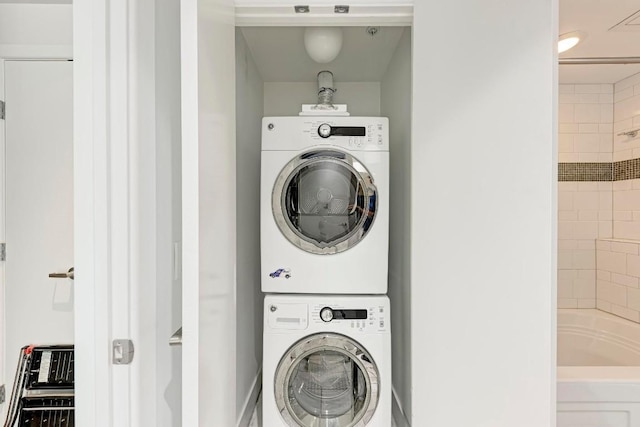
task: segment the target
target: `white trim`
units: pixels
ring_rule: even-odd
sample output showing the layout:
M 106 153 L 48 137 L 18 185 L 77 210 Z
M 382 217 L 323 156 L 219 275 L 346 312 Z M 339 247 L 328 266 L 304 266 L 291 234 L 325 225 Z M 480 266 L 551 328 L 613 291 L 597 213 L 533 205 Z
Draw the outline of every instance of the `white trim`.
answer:
M 45 59 L 71 59 L 73 55 L 73 45 L 26 45 L 0 44 L 0 58 L 7 59 L 23 59 L 27 60 L 32 59 L 36 59 L 40 60 Z
M 235 6 L 236 26 L 325 26 L 329 25 L 342 26 L 411 26 L 413 21 L 413 6 L 409 4 L 399 4 L 397 5 L 382 5 L 352 6 L 349 14 L 342 15 L 334 13 L 334 5 L 322 5 L 312 6 L 310 13 L 306 14 L 295 13 L 292 5 L 284 6 L 275 6 L 263 5 L 259 6 L 251 5 L 247 6 L 239 5 Z
M 262 388 L 262 370 L 260 369 L 256 375 L 252 384 L 251 390 L 245 401 L 243 405 L 243 409 L 242 414 L 240 418 L 237 423 L 237 427 L 248 427 L 252 417 L 256 409 Z
M 395 388 L 392 388 L 392 414 L 393 420 L 397 427 L 411 427 L 411 425 L 405 414 L 401 403 L 397 395 Z
M 5 420 L 7 404 L 9 402 L 11 390 L 6 389 L 8 385 L 7 374 L 4 369 L 6 361 L 5 359 L 6 355 L 5 341 L 6 337 L 6 310 L 4 310 L 5 304 L 5 263 L 0 261 L 0 308 L 3 312 L 0 316 L 0 382 L 5 385 L 5 403 L 0 404 L 0 416 Z M 2 168 L 0 172 L 0 242 L 6 242 L 6 212 L 5 208 L 6 188 L 6 159 L 5 155 L 6 151 L 5 140 L 5 120 L 0 120 L 0 164 Z M 5 70 L 5 60 L 0 55 L 0 101 L 5 101 L 5 88 L 4 84 Z

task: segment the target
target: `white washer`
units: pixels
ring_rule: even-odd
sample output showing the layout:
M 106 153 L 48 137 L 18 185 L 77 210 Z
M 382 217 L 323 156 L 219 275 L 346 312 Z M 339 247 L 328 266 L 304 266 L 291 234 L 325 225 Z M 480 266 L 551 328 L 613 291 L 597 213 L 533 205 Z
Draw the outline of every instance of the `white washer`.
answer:
M 263 425 L 270 427 L 317 427 L 321 426 L 344 427 L 389 427 L 391 423 L 391 348 L 389 300 L 386 296 L 273 295 L 267 295 L 265 299 L 263 361 Z
M 377 117 L 265 117 L 262 126 L 261 213 L 261 257 L 262 291 L 273 293 L 383 294 L 387 292 L 389 211 L 389 164 L 388 119 Z

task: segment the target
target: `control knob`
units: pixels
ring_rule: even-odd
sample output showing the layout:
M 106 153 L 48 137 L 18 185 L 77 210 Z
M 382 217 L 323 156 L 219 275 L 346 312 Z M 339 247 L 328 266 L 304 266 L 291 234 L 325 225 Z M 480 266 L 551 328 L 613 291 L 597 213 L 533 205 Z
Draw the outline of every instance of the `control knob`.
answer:
M 320 310 L 320 318 L 325 322 L 330 322 L 332 319 L 333 321 L 333 312 L 331 308 L 327 307 L 324 308 Z
M 331 134 L 331 127 L 329 124 L 323 123 L 325 124 L 321 124 L 318 129 L 318 134 L 323 138 L 328 138 Z

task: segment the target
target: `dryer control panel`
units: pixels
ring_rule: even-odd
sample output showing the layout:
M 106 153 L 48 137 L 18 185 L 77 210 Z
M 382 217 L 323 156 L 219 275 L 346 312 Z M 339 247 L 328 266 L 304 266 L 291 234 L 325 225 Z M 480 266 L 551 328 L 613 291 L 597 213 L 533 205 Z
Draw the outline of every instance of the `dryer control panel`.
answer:
M 310 314 L 311 322 L 317 325 L 323 325 L 329 327 L 333 330 L 338 330 L 343 329 L 351 331 L 370 332 L 382 332 L 387 330 L 388 326 L 388 315 L 386 305 L 373 305 L 365 307 L 357 307 L 338 304 L 339 305 L 327 305 L 317 304 L 310 307 Z
M 304 150 L 312 147 L 325 146 L 329 145 L 355 151 L 389 151 L 389 120 L 383 117 L 263 117 L 262 144 L 262 150 Z

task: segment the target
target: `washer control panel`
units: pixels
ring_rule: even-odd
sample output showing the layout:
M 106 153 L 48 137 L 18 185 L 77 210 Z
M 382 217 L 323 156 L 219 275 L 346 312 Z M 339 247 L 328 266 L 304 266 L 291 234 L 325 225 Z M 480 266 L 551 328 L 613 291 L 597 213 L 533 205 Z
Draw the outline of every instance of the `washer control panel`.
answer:
M 382 146 L 385 140 L 386 130 L 383 123 L 363 123 L 361 126 L 357 125 L 351 125 L 347 126 L 330 121 L 325 118 L 322 120 L 310 120 L 305 122 L 303 126 L 303 132 L 309 135 L 312 140 L 316 140 L 318 144 L 323 142 L 341 145 L 355 149 L 366 146 L 371 147 Z
M 372 332 L 381 332 L 387 330 L 387 321 L 388 315 L 384 305 L 364 307 L 328 306 L 323 305 L 315 305 L 310 307 L 311 311 L 310 316 L 310 323 L 318 325 L 324 324 L 326 326 L 331 323 L 331 329 L 341 329 L 353 331 Z

